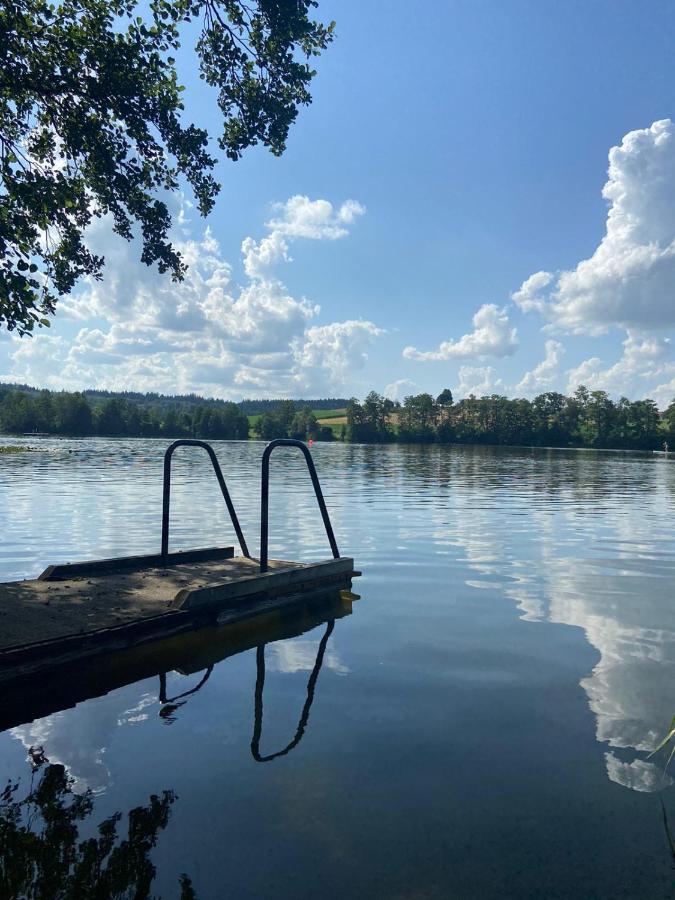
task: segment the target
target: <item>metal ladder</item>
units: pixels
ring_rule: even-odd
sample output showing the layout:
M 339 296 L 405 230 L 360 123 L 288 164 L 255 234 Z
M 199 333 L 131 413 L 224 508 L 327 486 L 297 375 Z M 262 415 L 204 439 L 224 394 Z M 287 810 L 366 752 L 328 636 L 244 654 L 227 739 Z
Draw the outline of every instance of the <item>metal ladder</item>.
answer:
M 336 560 L 340 555 L 312 456 L 306 444 L 301 441 L 293 439 L 277 439 L 270 442 L 264 450 L 262 461 L 261 486 L 261 514 L 259 571 L 263 573 L 268 571 L 269 515 L 269 465 L 271 454 L 279 446 L 299 448 L 302 452 L 306 462 L 333 556 Z M 163 566 L 168 563 L 169 552 L 171 466 L 172 457 L 177 448 L 183 446 L 199 447 L 205 450 L 209 456 L 243 554 L 246 558 L 252 558 L 245 539 L 218 460 L 212 446 L 204 441 L 193 439 L 179 439 L 170 444 L 164 454 L 162 523 L 161 542 L 161 557 Z

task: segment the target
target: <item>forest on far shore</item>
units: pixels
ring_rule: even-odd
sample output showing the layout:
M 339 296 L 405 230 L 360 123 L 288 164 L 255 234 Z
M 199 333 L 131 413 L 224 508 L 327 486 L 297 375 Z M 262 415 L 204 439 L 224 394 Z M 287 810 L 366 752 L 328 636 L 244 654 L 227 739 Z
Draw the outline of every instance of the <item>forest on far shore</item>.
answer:
M 41 433 L 68 436 L 153 437 L 193 437 L 209 439 L 245 439 L 249 437 L 251 426 L 267 413 L 284 408 L 284 436 L 291 431 L 300 438 L 319 437 L 322 431 L 312 416 L 308 418 L 308 411 L 328 407 L 343 410 L 348 400 L 341 398 L 329 398 L 293 401 L 277 400 L 246 400 L 239 403 L 210 398 L 203 398 L 193 394 L 169 396 L 152 393 L 95 391 L 75 392 L 40 390 L 24 385 L 0 384 L 0 433 L 11 434 Z M 296 410 L 300 413 L 293 430 L 291 426 Z M 323 435 L 325 440 L 334 437 L 331 431 Z
M 624 397 L 614 402 L 605 391 L 591 391 L 581 385 L 571 397 L 551 391 L 544 393 L 531 400 L 494 395 L 480 397 L 470 396 L 455 403 L 450 389 L 443 390 L 435 399 L 428 393 L 408 396 L 401 405 L 372 391 L 362 403 L 352 399 L 345 410 L 345 439 L 354 442 L 455 443 L 624 449 L 661 449 L 665 440 L 675 448 L 675 401 L 661 414 L 652 399 L 632 401 Z
M 224 402 L 217 405 L 206 402 L 201 403 L 179 404 L 166 400 L 138 402 L 128 398 L 113 396 L 95 403 L 82 393 L 39 391 L 7 390 L 0 386 L 0 433 L 25 434 L 36 432 L 67 436 L 154 437 L 195 437 L 217 439 L 247 439 L 249 432 L 249 420 L 237 404 Z
M 662 413 L 653 400 L 612 399 L 607 393 L 580 386 L 572 396 L 547 391 L 531 400 L 494 395 L 480 397 L 470 396 L 456 402 L 448 388 L 435 397 L 427 393 L 407 396 L 401 404 L 371 391 L 363 401 L 329 399 L 313 401 L 278 400 L 233 402 L 202 399 L 194 395 L 172 398 L 154 394 L 68 393 L 0 385 L 0 432 L 7 434 L 43 433 L 68 436 L 146 437 L 232 439 L 291 437 L 304 440 L 341 440 L 354 443 L 452 443 L 660 450 L 667 441 L 675 451 L 675 401 Z

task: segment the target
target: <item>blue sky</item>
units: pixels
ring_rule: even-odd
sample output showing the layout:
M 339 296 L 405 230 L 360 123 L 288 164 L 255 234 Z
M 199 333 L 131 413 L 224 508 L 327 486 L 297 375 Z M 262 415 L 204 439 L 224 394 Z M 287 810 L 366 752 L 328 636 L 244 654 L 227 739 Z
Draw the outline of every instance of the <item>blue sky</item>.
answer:
M 202 392 L 237 399 L 246 396 L 362 395 L 372 388 L 399 396 L 422 390 L 531 395 L 542 390 L 572 390 L 580 381 L 618 396 L 655 396 L 662 406 L 675 396 L 675 243 L 675 67 L 675 4 L 652 2 L 434 2 L 426 4 L 332 0 L 318 4 L 320 17 L 337 21 L 337 39 L 317 64 L 313 106 L 302 110 L 281 160 L 258 148 L 238 163 L 221 162 L 222 194 L 206 224 L 184 202 L 176 232 L 194 263 L 193 279 L 180 290 L 136 264 L 135 249 L 124 247 L 101 228 L 91 237 L 92 245 L 107 254 L 108 270 L 102 286 L 83 285 L 62 307 L 51 330 L 30 341 L 0 340 L 0 376 L 52 387 L 104 387 Z M 209 92 L 193 75 L 188 51 L 179 58 L 191 116 L 200 124 L 215 123 L 217 110 Z M 544 274 L 518 295 L 522 283 L 536 273 Z M 610 148 L 618 148 L 608 179 Z M 240 245 L 251 238 L 247 257 Z

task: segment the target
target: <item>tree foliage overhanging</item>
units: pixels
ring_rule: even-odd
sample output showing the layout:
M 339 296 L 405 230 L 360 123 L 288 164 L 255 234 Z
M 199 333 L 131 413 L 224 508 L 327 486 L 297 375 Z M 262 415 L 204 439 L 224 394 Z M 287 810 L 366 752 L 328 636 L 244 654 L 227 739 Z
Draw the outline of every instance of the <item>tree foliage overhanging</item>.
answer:
M 196 50 L 200 77 L 216 91 L 222 122 L 217 146 L 233 161 L 248 147 L 260 143 L 280 155 L 300 105 L 310 103 L 311 58 L 320 54 L 332 39 L 333 27 L 311 19 L 313 0 L 68 0 L 4 0 L 0 9 L 0 325 L 23 335 L 48 322 L 60 294 L 68 293 L 82 275 L 100 278 L 105 260 L 89 251 L 83 233 L 94 217 L 111 216 L 114 231 L 128 240 L 141 233 L 141 260 L 180 281 L 186 266 L 170 239 L 171 216 L 163 195 L 179 188 L 183 180 L 190 185 L 202 216 L 212 209 L 219 187 L 212 173 L 215 163 L 206 129 L 185 121 L 185 108 L 175 60 L 185 32 L 198 27 Z

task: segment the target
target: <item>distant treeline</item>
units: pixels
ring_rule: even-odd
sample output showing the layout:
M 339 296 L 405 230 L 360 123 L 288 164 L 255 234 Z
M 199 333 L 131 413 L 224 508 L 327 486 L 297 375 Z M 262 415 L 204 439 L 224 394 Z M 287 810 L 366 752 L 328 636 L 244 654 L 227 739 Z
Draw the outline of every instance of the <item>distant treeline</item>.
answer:
M 178 403 L 156 394 L 152 403 L 152 395 L 112 396 L 106 399 L 101 397 L 93 404 L 88 394 L 14 389 L 0 384 L 0 432 L 18 434 L 38 432 L 65 436 L 164 437 L 170 438 L 189 437 L 212 439 L 245 439 L 249 437 L 249 419 L 240 405 L 228 401 Z M 277 400 L 267 402 L 267 410 L 258 417 L 253 426 L 253 434 L 267 440 L 282 437 L 302 439 L 334 440 L 334 434 L 330 427 L 322 426 L 304 401 Z M 318 401 L 326 404 L 335 400 Z
M 451 391 L 446 389 L 436 398 L 426 393 L 406 397 L 401 405 L 372 391 L 362 403 L 352 398 L 347 405 L 343 439 L 353 442 L 457 443 L 633 449 L 659 449 L 666 440 L 675 450 L 675 400 L 662 415 L 652 399 L 631 401 L 623 397 L 616 403 L 603 391 L 591 391 L 581 385 L 571 398 L 555 392 L 544 393 L 532 399 L 511 399 L 498 395 L 480 397 L 471 396 L 454 403 Z
M 277 411 L 285 405 L 283 404 L 293 403 L 296 408 L 300 408 L 314 410 L 327 410 L 344 409 L 349 401 L 347 398 L 324 398 L 307 400 L 301 399 L 292 401 L 277 399 L 253 399 L 241 401 L 238 405 L 246 415 L 263 414 L 267 412 L 272 412 Z
M 184 409 L 185 407 L 206 406 L 217 408 L 232 405 L 227 401 L 215 398 L 206 398 L 193 393 L 188 394 L 166 395 L 151 392 L 145 393 L 128 391 L 91 390 L 81 392 L 93 409 L 110 399 L 125 400 L 144 407 Z M 280 399 L 246 399 L 236 404 L 245 415 L 254 415 L 276 410 L 287 401 Z M 322 398 L 292 401 L 299 407 L 313 409 L 344 409 L 348 401 L 346 398 Z M 44 392 L 27 384 L 7 383 L 0 386 L 0 391 L 16 391 L 33 396 Z M 50 392 L 55 396 L 65 392 Z
M 119 397 L 112 397 L 93 404 L 85 394 L 63 392 L 10 390 L 0 385 L 0 432 L 19 434 L 37 432 L 69 436 L 100 435 L 118 437 L 190 437 L 220 439 L 247 439 L 249 429 L 248 419 L 237 404 L 222 401 L 217 405 L 207 403 L 182 405 L 160 398 L 153 404 L 143 394 L 143 403 Z
M 343 408 L 348 401 L 343 398 L 329 398 L 305 401 L 271 400 L 249 400 L 238 403 L 214 399 L 206 399 L 194 394 L 173 396 L 154 393 L 94 391 L 74 392 L 40 390 L 21 384 L 0 384 L 0 433 L 20 434 L 38 432 L 67 436 L 190 437 L 217 439 L 246 439 L 249 435 L 249 415 L 261 415 L 255 428 L 267 438 L 287 436 L 333 440 L 332 430 L 318 426 L 310 409 Z
M 275 407 L 264 413 L 254 422 L 253 429 L 255 436 L 265 440 L 270 440 L 289 437 L 301 440 L 314 440 L 331 441 L 335 439 L 333 430 L 328 426 L 322 426 L 312 411 L 308 407 L 300 405 L 304 401 L 285 400 L 277 403 Z
M 591 391 L 582 386 L 570 397 L 554 392 L 543 393 L 532 400 L 507 398 L 499 395 L 470 397 L 454 402 L 450 389 L 435 397 L 427 393 L 409 396 L 400 404 L 372 391 L 363 401 L 333 398 L 317 401 L 313 409 L 347 409 L 343 424 L 323 425 L 305 401 L 249 401 L 268 406 L 253 423 L 253 434 L 265 440 L 281 437 L 322 440 L 340 439 L 351 442 L 454 443 L 550 446 L 658 450 L 666 440 L 675 451 L 675 401 L 661 414 L 653 400 L 613 400 L 603 391 Z M 160 395 L 98 396 L 94 403 L 87 393 L 75 393 L 27 390 L 20 386 L 0 385 L 0 432 L 19 434 L 37 431 L 70 436 L 101 435 L 105 436 L 188 437 L 219 439 L 246 439 L 249 434 L 249 421 L 243 405 L 225 401 L 202 401 L 197 397 L 168 398 Z

